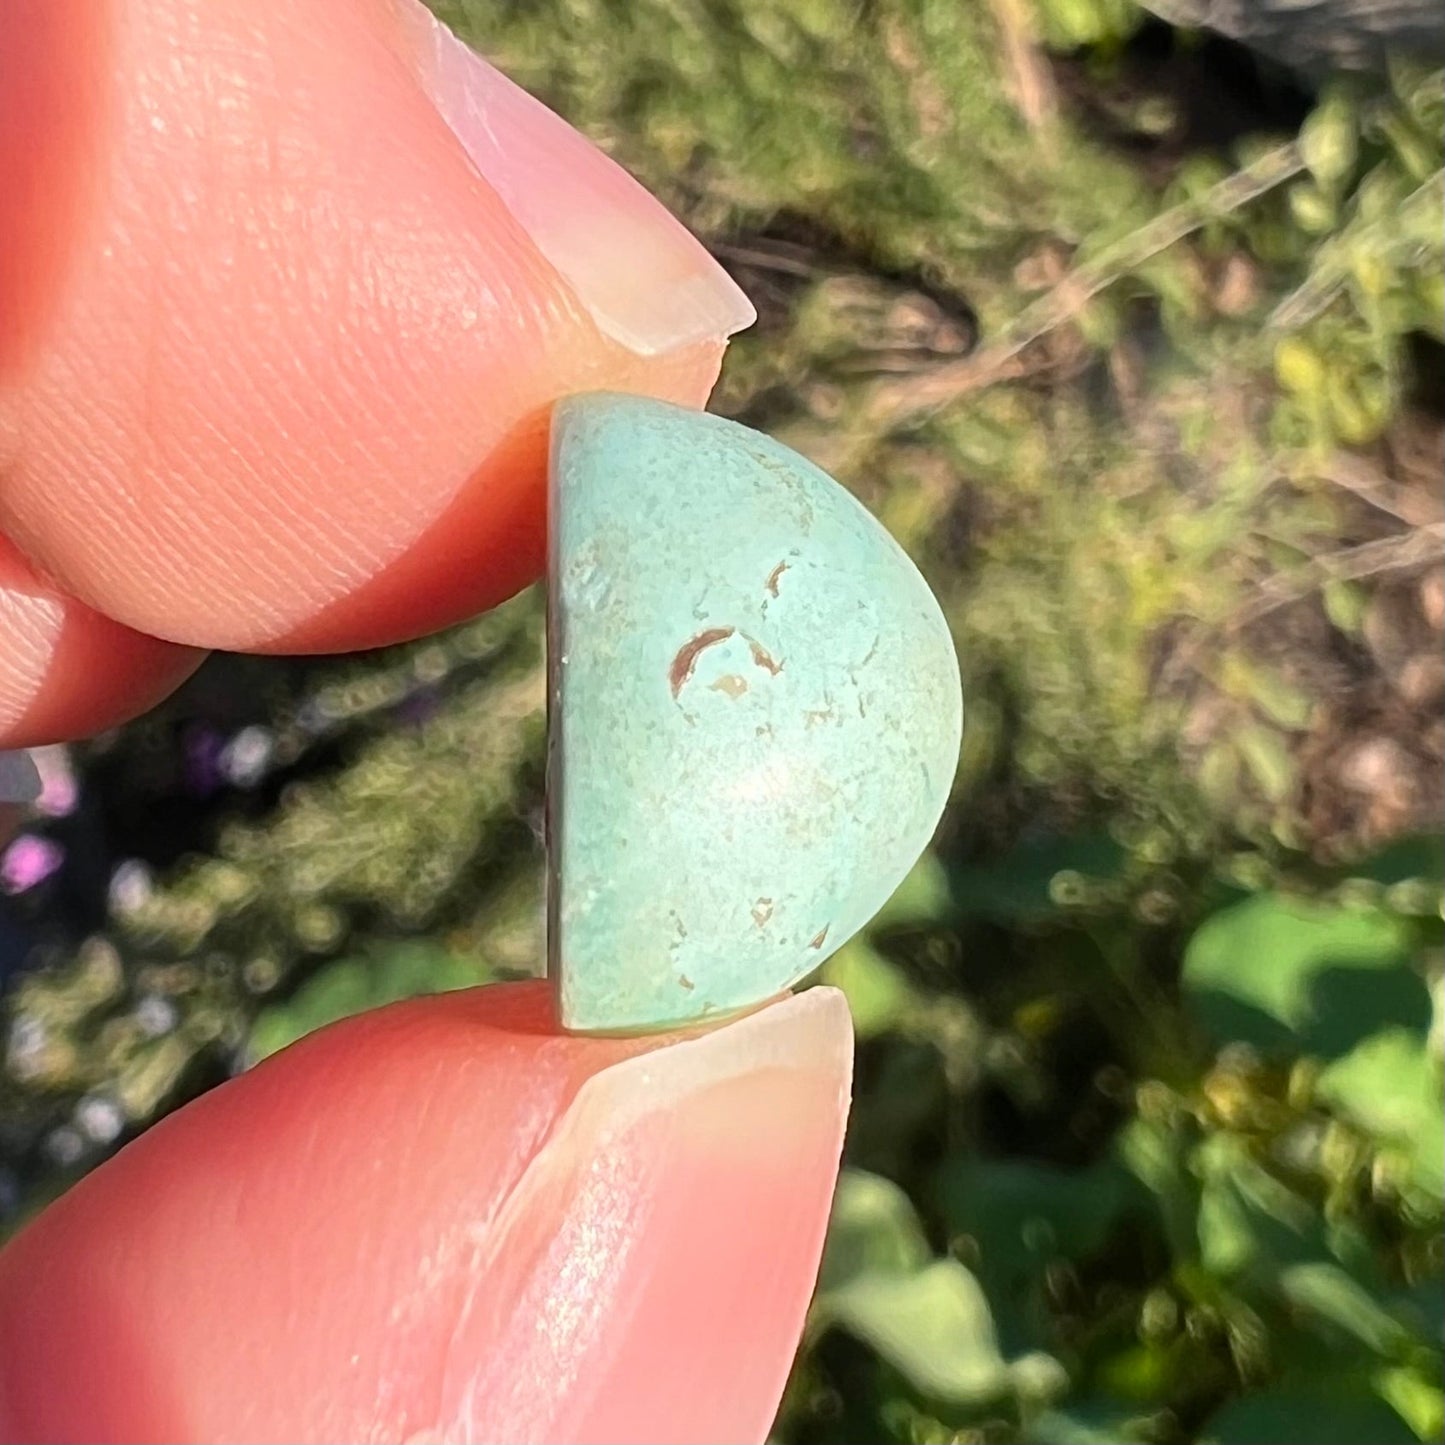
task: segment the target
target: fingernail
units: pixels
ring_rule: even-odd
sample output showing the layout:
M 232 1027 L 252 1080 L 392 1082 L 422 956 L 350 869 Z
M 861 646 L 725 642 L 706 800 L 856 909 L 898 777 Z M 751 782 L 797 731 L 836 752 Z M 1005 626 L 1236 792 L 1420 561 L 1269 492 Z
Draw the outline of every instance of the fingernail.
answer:
M 603 1069 L 587 1081 L 502 1206 L 489 1237 L 483 1282 L 454 1328 L 441 1391 L 440 1431 L 444 1439 L 763 1440 L 776 1412 L 812 1292 L 836 1176 L 849 1095 L 852 1032 L 846 1004 L 836 990 L 814 989 L 706 1034 L 649 1051 Z M 507 1330 L 504 1322 L 521 1314 L 545 1323 L 545 1330 Z
M 851 1021 L 844 996 L 838 989 L 820 987 L 785 997 L 725 1026 L 628 1059 L 592 1076 L 580 1091 L 572 1109 L 580 1116 L 594 1111 L 614 1134 L 656 1111 L 673 1109 L 697 1094 L 770 1069 L 798 1075 L 817 1074 L 835 1079 L 840 1107 L 846 1108 L 851 1072 L 852 1044 Z M 760 1121 L 737 1120 L 747 1136 Z
M 700 243 L 646 189 L 581 134 L 461 42 L 415 0 L 401 6 L 404 45 L 409 46 L 421 84 L 478 169 L 553 267 L 566 279 L 602 331 L 640 355 L 661 354 L 704 340 L 719 341 L 754 322 L 756 314 L 749 300 Z
M 41 778 L 35 764 L 28 751 L 24 750 L 0 751 L 0 805 L 29 805 L 39 798 L 42 788 Z

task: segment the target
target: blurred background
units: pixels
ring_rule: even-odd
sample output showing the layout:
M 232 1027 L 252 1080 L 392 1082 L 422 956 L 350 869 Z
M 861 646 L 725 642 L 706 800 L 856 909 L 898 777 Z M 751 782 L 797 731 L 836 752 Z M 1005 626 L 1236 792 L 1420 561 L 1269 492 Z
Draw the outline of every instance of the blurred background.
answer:
M 438 13 L 622 160 L 703 235 L 757 303 L 760 324 L 733 345 L 715 406 L 803 450 L 855 490 L 909 548 L 949 611 L 964 669 L 968 720 L 954 798 L 936 843 L 881 916 L 822 971 L 849 994 L 860 1035 L 856 1104 L 820 1289 L 774 1436 L 782 1445 L 870 1442 L 1385 1442 L 1440 1439 L 1445 1133 L 1441 1086 L 1445 339 L 1444 19 L 1435 4 L 1256 0 L 1018 0 L 449 0 Z M 38 755 L 46 786 L 36 817 L 0 856 L 0 1233 L 169 1110 L 325 1021 L 399 997 L 537 971 L 543 954 L 540 837 L 543 725 L 541 597 L 530 594 L 446 635 L 369 655 L 291 662 L 218 656 L 160 712 L 117 733 Z

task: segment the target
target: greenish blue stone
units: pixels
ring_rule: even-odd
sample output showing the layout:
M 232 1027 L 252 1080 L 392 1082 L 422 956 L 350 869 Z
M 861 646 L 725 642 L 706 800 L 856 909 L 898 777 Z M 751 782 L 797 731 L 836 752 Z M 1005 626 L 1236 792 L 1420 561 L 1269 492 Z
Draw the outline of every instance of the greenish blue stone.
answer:
M 853 496 L 808 461 L 767 437 L 724 419 L 633 396 L 593 394 L 562 402 L 553 419 L 549 580 L 549 962 L 564 1026 L 577 1031 L 645 1031 L 757 1006 L 812 971 L 880 909 L 927 844 L 940 817 L 956 767 L 961 731 L 961 682 L 950 633 L 933 594 L 902 549 Z

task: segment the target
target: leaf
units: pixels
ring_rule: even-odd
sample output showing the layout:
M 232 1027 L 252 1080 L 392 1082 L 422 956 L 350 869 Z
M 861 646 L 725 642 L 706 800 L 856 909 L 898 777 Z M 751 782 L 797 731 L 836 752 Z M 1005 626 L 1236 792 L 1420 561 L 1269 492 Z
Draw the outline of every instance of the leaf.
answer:
M 1390 1403 L 1407 1422 L 1422 1442 L 1439 1440 L 1445 1427 L 1445 1395 L 1437 1379 L 1424 1379 L 1418 1370 L 1401 1365 L 1382 1370 L 1375 1379 L 1376 1387 L 1381 1396 Z
M 951 1236 L 968 1238 L 973 1244 L 968 1258 L 994 1307 L 996 1326 L 1008 1350 L 1032 1348 L 1048 1312 L 1043 1287 L 1048 1266 L 1057 1260 L 1082 1260 L 1097 1252 L 1106 1242 L 1130 1201 L 1143 1198 L 1134 1179 L 1116 1162 L 1108 1158 L 1087 1169 L 1073 1171 L 1023 1160 L 954 1156 L 941 1167 L 936 1185 L 939 1204 Z
M 1279 1282 L 1281 1293 L 1298 1313 L 1326 1322 L 1379 1356 L 1390 1356 L 1412 1350 L 1415 1342 L 1408 1327 L 1378 1300 L 1362 1283 L 1336 1264 L 1325 1260 L 1288 1266 L 1280 1272 Z
M 1445 1291 L 1441 1287 L 1439 1279 L 1426 1276 L 1407 1289 L 1396 1292 L 1391 1301 L 1392 1306 L 1409 1325 L 1414 1333 L 1433 1342 L 1437 1346 L 1445 1342 Z
M 1269 718 L 1280 726 L 1293 731 L 1308 728 L 1315 707 L 1314 700 L 1306 693 L 1290 684 L 1276 672 L 1260 667 L 1252 678 L 1252 698 L 1258 706 Z
M 1289 1262 L 1313 1261 L 1326 1245 L 1322 1218 L 1309 1202 L 1280 1181 L 1252 1157 L 1248 1147 L 1234 1135 L 1215 1134 L 1196 1151 L 1195 1166 L 1203 1178 L 1199 1208 L 1198 1227 L 1201 1262 L 1210 1273 L 1225 1280 L 1259 1268 L 1267 1272 Z
M 1438 1199 L 1445 1190 L 1445 1106 L 1442 1102 L 1439 1068 L 1422 1033 L 1409 1029 L 1391 1027 L 1363 1041 L 1351 1052 L 1328 1067 L 1317 1080 L 1317 1095 L 1377 1139 L 1397 1143 L 1409 1158 L 1416 1186 Z
M 1219 680 L 1221 686 L 1233 696 L 1251 701 L 1272 721 L 1291 731 L 1300 730 L 1308 726 L 1314 705 L 1311 697 L 1285 680 L 1278 670 L 1255 662 L 1243 653 L 1229 653 L 1221 663 Z
M 869 1272 L 912 1273 L 924 1266 L 931 1254 L 912 1202 L 900 1187 L 881 1176 L 848 1167 L 841 1172 L 836 1189 L 819 1281 L 820 1292 L 836 1288 Z
M 1130 1345 L 1101 1362 L 1096 1373 L 1097 1383 L 1111 1394 L 1148 1406 L 1162 1404 L 1176 1388 L 1183 1370 L 1188 1368 L 1181 1341 L 1166 1344 L 1157 1341 Z
M 1110 1159 L 1078 1172 L 1021 1160 L 989 1160 L 956 1156 L 941 1168 L 938 1187 L 941 1205 L 951 1232 L 973 1236 L 985 1260 L 995 1259 L 1008 1270 L 1041 1268 L 1052 1257 L 1078 1259 L 1100 1248 L 1131 1196 L 1133 1185 L 1125 1171 Z
M 1380 1399 L 1364 1392 L 1338 1395 L 1301 1389 L 1297 1393 L 1281 1389 L 1253 1393 L 1227 1403 L 1208 1423 L 1199 1436 L 1200 1445 L 1292 1445 L 1414 1445 L 1417 1439 L 1398 1414 Z
M 1291 1265 L 1280 1271 L 1279 1286 L 1282 1294 L 1296 1310 L 1328 1322 L 1377 1354 L 1390 1355 L 1408 1343 L 1409 1336 L 1403 1325 L 1386 1311 L 1363 1286 L 1337 1265 L 1324 1261 Z
M 1154 1197 L 1164 1232 L 1175 1255 L 1190 1257 L 1194 1251 L 1199 1195 L 1198 1181 L 1184 1166 L 1181 1141 L 1177 1132 L 1155 1122 L 1136 1116 L 1120 1130 L 1115 1140 L 1114 1153 L 1120 1164 Z
M 951 907 L 951 894 L 947 871 L 935 852 L 930 849 L 924 853 L 869 924 L 870 931 L 897 925 L 937 924 L 946 917 Z
M 1333 625 L 1348 636 L 1358 636 L 1366 613 L 1368 604 L 1368 594 L 1358 583 L 1344 580 L 1331 580 L 1321 590 L 1321 596 L 1327 616 Z
M 848 1283 L 819 1296 L 820 1315 L 868 1344 L 926 1395 L 951 1402 L 978 1402 L 1006 1393 L 1010 1377 L 998 1345 L 988 1304 L 979 1283 L 963 1265 L 953 1259 L 938 1259 L 911 1274 L 877 1271 L 860 1275 Z
M 1141 1428 L 1146 1422 L 1115 1401 L 1085 1401 L 1071 1402 L 1066 1411 L 1050 1411 L 1034 1420 L 1025 1433 L 1025 1445 L 1119 1445 L 1144 1438 Z
M 1088 834 L 1032 840 L 1017 845 L 1006 855 L 992 864 L 963 866 L 954 873 L 953 888 L 956 905 L 963 913 L 1007 922 L 1043 917 L 1059 911 L 1052 883 L 1062 873 L 1077 875 L 1084 881 L 1110 881 L 1120 876 L 1127 856 L 1124 849 L 1106 834 Z
M 1285 388 L 1298 394 L 1316 393 L 1323 389 L 1326 373 L 1326 363 L 1308 342 L 1295 337 L 1285 337 L 1275 348 L 1274 361 L 1276 376 Z
M 1271 802 L 1278 803 L 1288 796 L 1295 784 L 1295 764 L 1283 738 L 1273 729 L 1260 724 L 1250 723 L 1239 726 L 1235 738 L 1236 746 L 1264 796 Z
M 1409 969 L 1408 936 L 1402 921 L 1381 911 L 1344 909 L 1260 894 L 1211 915 L 1197 929 L 1185 949 L 1180 985 L 1192 996 L 1206 1025 L 1221 1039 L 1239 1039 L 1265 1048 L 1288 1044 L 1298 1050 L 1337 1058 L 1385 1022 L 1404 1021 L 1425 1026 L 1430 1001 L 1422 983 Z
M 822 971 L 823 981 L 842 990 L 847 999 L 857 1036 L 862 1040 L 885 1032 L 897 1022 L 907 1008 L 913 996 L 911 988 L 899 969 L 861 936 L 855 936 L 827 961 Z
M 1343 182 L 1354 169 L 1358 153 L 1359 110 L 1351 97 L 1341 90 L 1326 92 L 1315 109 L 1305 120 L 1301 128 L 1299 142 L 1306 165 L 1318 181 L 1332 188 Z
M 1201 1261 L 1210 1274 L 1227 1280 L 1245 1271 L 1255 1260 L 1259 1252 L 1259 1246 L 1248 1208 L 1230 1181 L 1212 1179 L 1206 1182 L 1201 1193 L 1197 1225 Z
M 1348 870 L 1352 876 L 1367 878 L 1386 885 L 1421 879 L 1438 883 L 1445 870 L 1445 839 L 1438 835 L 1415 835 L 1398 839 Z
M 898 1186 L 879 1176 L 848 1168 L 840 1177 L 812 1315 L 814 1325 L 840 1327 L 866 1343 L 924 1394 L 941 1401 L 977 1401 L 1008 1393 L 1016 1384 L 999 1349 L 989 1304 L 976 1278 L 953 1259 L 930 1259 L 928 1245 L 911 1201 Z M 1019 1381 L 1032 1377 L 1026 1368 Z

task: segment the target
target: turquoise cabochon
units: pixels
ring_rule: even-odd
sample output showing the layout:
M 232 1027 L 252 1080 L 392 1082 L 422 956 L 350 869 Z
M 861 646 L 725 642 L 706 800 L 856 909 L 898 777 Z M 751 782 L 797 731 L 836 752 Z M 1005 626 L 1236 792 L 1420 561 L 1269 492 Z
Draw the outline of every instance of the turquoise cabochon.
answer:
M 959 669 L 948 627 L 930 590 L 901 547 L 850 493 L 807 460 L 766 436 L 721 418 L 634 396 L 591 393 L 559 404 L 552 425 L 549 586 L 549 963 L 563 1025 L 577 1031 L 643 1031 L 736 1011 L 765 1002 L 813 970 L 879 910 L 929 841 L 945 804 L 958 760 L 962 710 Z

